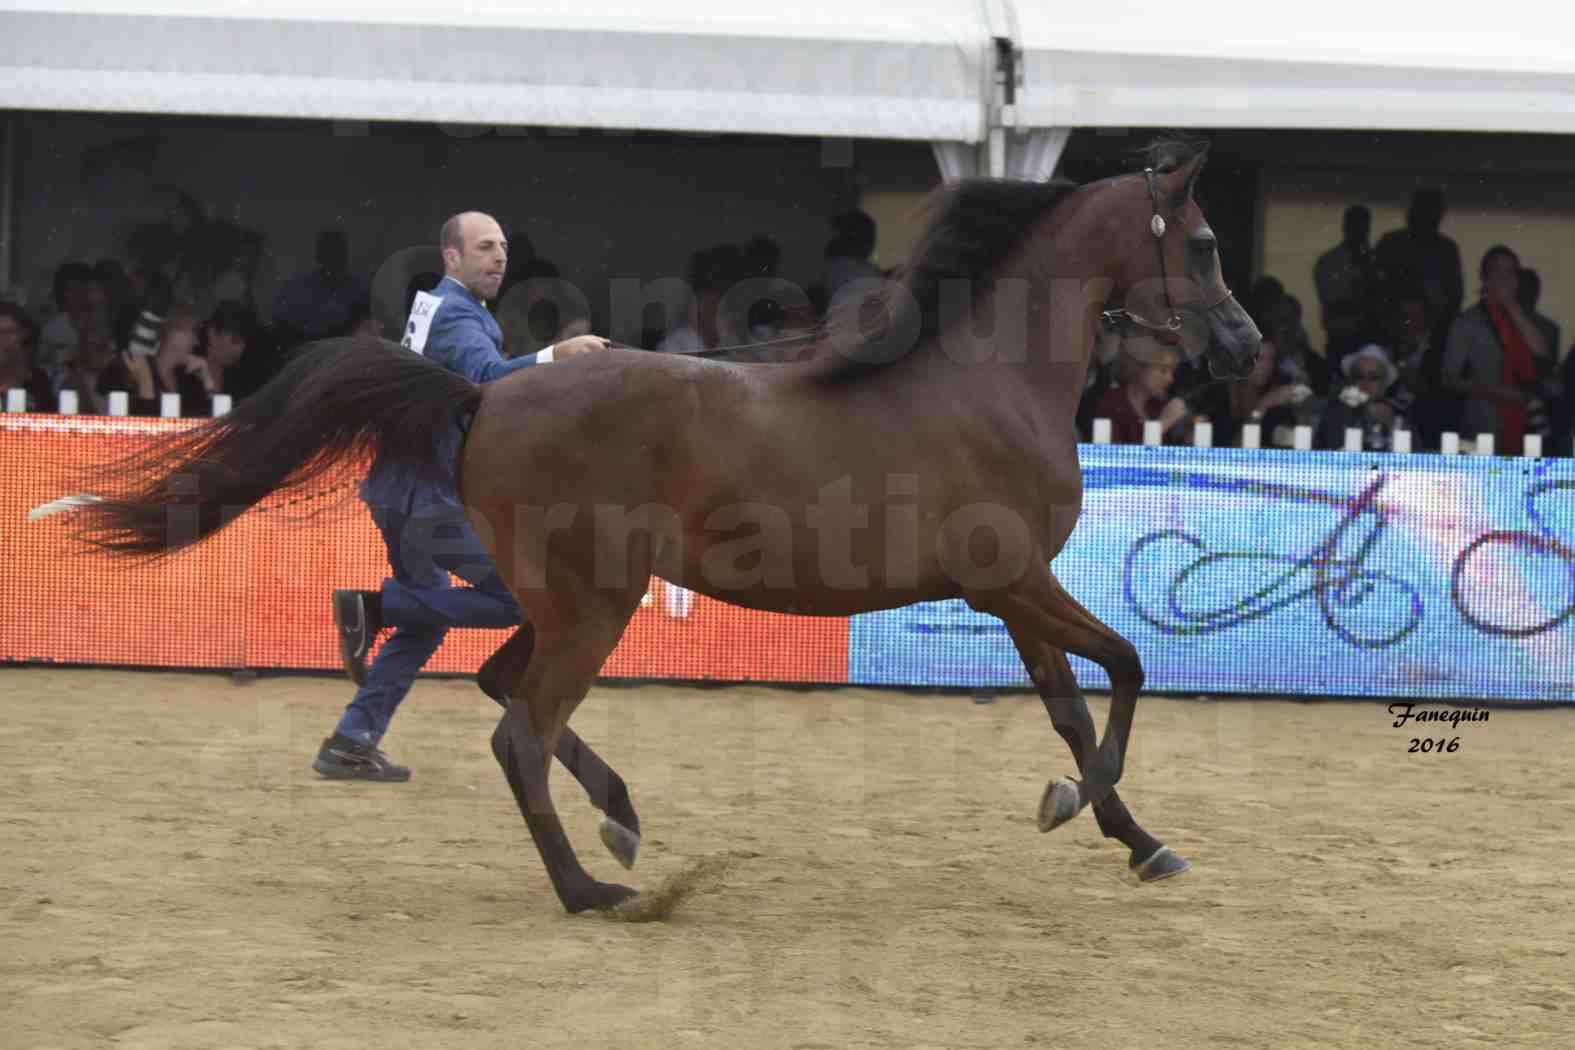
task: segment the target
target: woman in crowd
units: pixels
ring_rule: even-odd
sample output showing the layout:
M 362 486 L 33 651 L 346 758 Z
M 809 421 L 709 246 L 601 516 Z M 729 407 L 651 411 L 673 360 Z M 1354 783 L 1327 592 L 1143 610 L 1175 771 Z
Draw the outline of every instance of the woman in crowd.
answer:
M 1194 419 L 1185 400 L 1170 395 L 1180 357 L 1179 351 L 1145 336 L 1132 336 L 1123 340 L 1117 363 L 1119 382 L 1096 400 L 1091 413 L 1093 419 L 1105 418 L 1111 421 L 1111 442 L 1119 444 L 1142 444 L 1144 435 L 1144 423 L 1158 420 L 1165 443 L 1185 443 L 1190 439 L 1184 428 Z
M 129 410 L 135 416 L 159 416 L 161 412 L 163 394 L 174 393 L 180 395 L 180 415 L 186 417 L 205 417 L 211 415 L 214 387 L 208 359 L 198 355 L 199 326 L 196 314 L 186 305 L 172 307 L 159 332 L 156 352 L 150 356 L 127 351 L 100 376 L 100 389 L 110 388 L 127 389 L 131 396 Z
M 1545 337 L 1519 302 L 1520 264 L 1517 254 L 1501 244 L 1485 251 L 1479 269 L 1482 287 L 1480 303 L 1460 313 L 1449 330 L 1441 371 L 1443 388 L 1463 398 L 1459 426 L 1468 440 L 1479 434 L 1496 434 L 1499 454 L 1520 456 L 1533 402 L 1541 398 L 1543 380 L 1553 374 L 1556 349 L 1547 346 Z
M 34 354 L 40 328 L 19 305 L 0 301 L 0 396 L 12 389 L 24 390 L 26 410 L 32 412 L 53 412 L 56 406 L 55 392 L 47 374 L 36 365 Z

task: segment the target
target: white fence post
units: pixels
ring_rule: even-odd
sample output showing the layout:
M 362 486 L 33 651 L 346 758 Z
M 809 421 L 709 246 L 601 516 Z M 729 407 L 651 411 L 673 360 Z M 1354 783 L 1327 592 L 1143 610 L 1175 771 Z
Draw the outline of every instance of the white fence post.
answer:
M 1093 421 L 1092 430 L 1092 441 L 1096 444 L 1107 445 L 1111 443 L 1112 435 L 1112 424 L 1109 418 L 1097 418 Z
M 1143 431 L 1143 445 L 1148 446 L 1159 446 L 1162 442 L 1163 433 L 1159 421 L 1155 420 L 1145 420 Z

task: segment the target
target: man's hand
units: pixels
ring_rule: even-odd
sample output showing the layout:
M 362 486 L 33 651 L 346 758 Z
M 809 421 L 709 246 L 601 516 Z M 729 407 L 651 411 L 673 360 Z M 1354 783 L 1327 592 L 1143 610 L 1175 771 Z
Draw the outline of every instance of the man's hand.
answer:
M 554 344 L 552 357 L 554 361 L 563 360 L 608 349 L 609 339 L 594 335 L 582 335 Z

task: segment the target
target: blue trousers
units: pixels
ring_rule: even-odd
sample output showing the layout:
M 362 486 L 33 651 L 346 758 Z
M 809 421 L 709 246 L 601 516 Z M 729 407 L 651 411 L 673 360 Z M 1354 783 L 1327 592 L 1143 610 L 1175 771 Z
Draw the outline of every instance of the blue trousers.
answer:
M 508 628 L 523 622 L 523 612 L 506 587 L 459 507 L 441 504 L 412 509 L 370 508 L 385 542 L 394 576 L 383 581 L 381 588 L 383 624 L 395 629 L 369 668 L 366 684 L 357 691 L 335 730 L 344 735 L 373 745 L 381 739 L 418 673 L 439 647 L 451 627 Z M 449 581 L 450 572 L 473 586 L 455 588 Z

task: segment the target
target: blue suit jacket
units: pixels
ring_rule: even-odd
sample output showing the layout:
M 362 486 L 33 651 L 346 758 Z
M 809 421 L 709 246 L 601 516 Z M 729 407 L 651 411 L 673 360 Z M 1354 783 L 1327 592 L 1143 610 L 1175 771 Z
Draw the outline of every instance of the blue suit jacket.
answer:
M 429 293 L 418 293 L 406 325 L 402 345 L 481 385 L 537 363 L 535 354 L 510 360 L 502 358 L 502 331 L 484 303 L 452 277 L 446 277 Z M 460 506 L 454 482 L 438 485 L 417 478 L 378 457 L 361 488 L 361 498 L 370 505 L 411 512 L 434 505 Z M 452 427 L 432 438 L 441 445 L 451 476 L 462 435 L 457 419 Z

